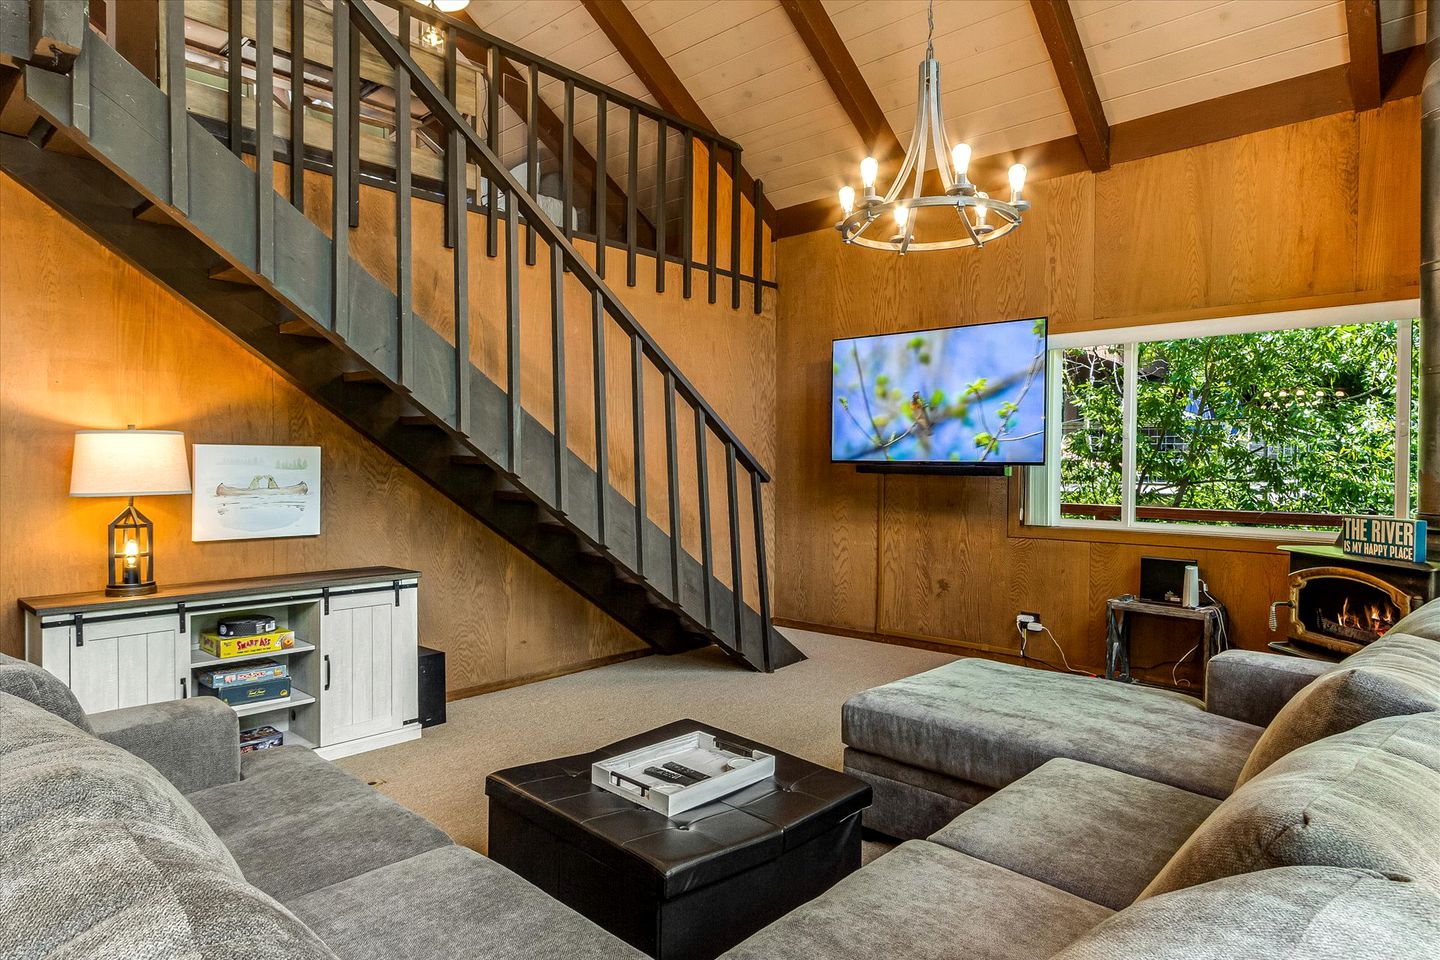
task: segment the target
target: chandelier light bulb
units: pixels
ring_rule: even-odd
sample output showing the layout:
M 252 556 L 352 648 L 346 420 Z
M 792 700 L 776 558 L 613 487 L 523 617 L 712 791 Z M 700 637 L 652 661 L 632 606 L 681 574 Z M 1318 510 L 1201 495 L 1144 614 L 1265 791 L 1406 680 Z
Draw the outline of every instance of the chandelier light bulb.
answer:
M 1023 164 L 1017 163 L 1010 167 L 1008 173 L 1010 186 L 1012 191 L 1012 203 L 1020 199 L 1024 188 L 1028 168 Z
M 860 171 L 863 184 L 868 193 L 873 192 L 873 188 L 878 174 L 878 161 L 873 157 L 868 156 L 860 163 Z
M 903 205 L 899 205 L 894 208 L 894 216 L 897 227 L 903 232 L 905 230 L 908 220 L 910 211 L 908 207 Z
M 977 224 L 984 227 L 987 223 L 988 207 L 983 201 L 988 199 L 988 194 L 982 191 L 976 194 L 977 198 L 983 202 L 975 204 L 975 207 Z
M 855 195 L 854 188 L 847 184 L 841 187 L 839 191 L 839 201 L 845 216 L 849 216 L 854 209 Z
M 972 149 L 967 143 L 959 143 L 954 146 L 952 153 L 956 179 L 962 184 L 968 182 L 968 169 L 972 155 Z

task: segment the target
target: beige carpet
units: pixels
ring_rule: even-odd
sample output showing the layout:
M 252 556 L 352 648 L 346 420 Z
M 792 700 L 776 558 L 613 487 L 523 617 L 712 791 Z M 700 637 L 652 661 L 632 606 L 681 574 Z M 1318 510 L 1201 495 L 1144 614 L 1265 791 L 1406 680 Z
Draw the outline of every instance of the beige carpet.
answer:
M 802 631 L 784 631 L 810 659 L 767 676 L 736 667 L 714 648 L 677 656 L 652 656 L 448 704 L 446 724 L 426 729 L 421 740 L 345 758 L 338 763 L 351 774 L 376 784 L 381 791 L 437 824 L 458 842 L 484 852 L 487 845 L 487 804 L 483 789 L 487 773 L 522 763 L 582 753 L 673 720 L 688 718 L 701 720 L 832 768 L 841 767 L 840 707 L 847 698 L 865 689 L 936 667 L 954 658 L 939 653 Z M 884 848 L 867 842 L 867 860 Z

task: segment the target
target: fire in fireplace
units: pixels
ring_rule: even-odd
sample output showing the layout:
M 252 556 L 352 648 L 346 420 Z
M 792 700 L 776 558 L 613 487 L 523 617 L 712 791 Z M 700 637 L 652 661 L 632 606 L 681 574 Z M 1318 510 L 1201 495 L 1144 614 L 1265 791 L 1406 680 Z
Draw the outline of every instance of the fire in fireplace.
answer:
M 1320 630 L 1335 637 L 1363 645 L 1380 638 L 1399 620 L 1402 614 L 1398 607 L 1387 598 L 1380 598 L 1376 602 L 1352 604 L 1352 599 L 1348 594 L 1342 601 L 1340 610 L 1332 617 L 1322 612 L 1317 616 L 1317 624 Z

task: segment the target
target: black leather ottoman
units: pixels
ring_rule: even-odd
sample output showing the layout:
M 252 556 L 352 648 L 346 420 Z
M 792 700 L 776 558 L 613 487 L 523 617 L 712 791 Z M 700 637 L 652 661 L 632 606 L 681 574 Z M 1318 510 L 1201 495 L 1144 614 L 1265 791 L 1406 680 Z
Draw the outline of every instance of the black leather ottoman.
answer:
M 861 781 L 703 723 L 685 719 L 578 756 L 515 767 L 489 775 L 486 790 L 489 800 L 489 856 L 639 949 L 661 960 L 709 960 L 804 902 L 812 899 L 860 866 L 861 813 L 871 802 L 871 788 Z M 698 729 L 776 756 L 776 776 L 671 819 L 591 784 L 591 763 Z

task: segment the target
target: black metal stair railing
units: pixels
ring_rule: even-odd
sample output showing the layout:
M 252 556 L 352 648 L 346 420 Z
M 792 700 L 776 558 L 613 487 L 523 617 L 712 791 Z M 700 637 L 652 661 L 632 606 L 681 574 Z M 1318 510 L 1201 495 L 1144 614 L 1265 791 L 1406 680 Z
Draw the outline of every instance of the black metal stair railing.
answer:
M 763 466 L 624 305 L 602 276 L 603 254 L 593 266 L 572 244 L 573 230 L 552 223 L 531 191 L 537 180 L 533 148 L 526 183 L 521 183 L 497 156 L 498 123 L 483 137 L 456 107 L 456 28 L 449 24 L 443 88 L 410 56 L 410 3 L 399 3 L 399 36 L 384 24 L 367 0 L 334 0 L 330 77 L 333 99 L 330 163 L 331 309 L 325 325 L 342 341 L 350 333 L 350 231 L 360 225 L 360 55 L 362 39 L 390 66 L 398 149 L 394 163 L 395 223 L 394 385 L 417 396 L 439 394 L 454 402 L 450 410 L 430 410 L 442 426 L 465 440 L 478 427 L 471 423 L 471 339 L 466 212 L 473 209 L 466 167 L 473 163 L 483 178 L 492 246 L 504 249 L 504 313 L 501 331 L 506 366 L 504 432 L 498 465 L 524 488 L 522 447 L 521 260 L 534 264 L 538 244 L 548 248 L 554 475 L 550 507 L 563 517 L 573 493 L 567 489 L 568 426 L 564 297 L 567 275 L 579 283 L 588 298 L 594 406 L 597 542 L 609 549 L 610 459 L 605 342 L 612 323 L 629 343 L 634 528 L 643 532 L 647 523 L 646 423 L 655 411 L 646 404 L 645 373 L 654 370 L 663 384 L 662 408 L 668 511 L 669 570 L 664 572 L 680 607 L 683 566 L 692 560 L 682 546 L 680 468 L 681 405 L 693 412 L 704 628 L 717 629 L 712 593 L 715 536 L 707 447 L 713 437 L 724 451 L 731 610 L 737 649 L 743 646 L 747 586 L 756 586 L 762 669 L 771 670 L 771 636 L 762 488 L 770 478 Z M 446 390 L 425 382 L 435 371 L 417 369 L 412 252 L 412 168 L 407 142 L 414 98 L 423 105 L 444 146 L 442 196 L 446 212 L 445 245 L 451 253 L 454 361 Z M 267 275 L 276 255 L 273 127 L 276 98 L 273 35 L 275 11 L 285 7 L 262 1 L 254 5 L 254 145 L 257 185 L 256 272 Z M 183 215 L 189 203 L 186 143 L 186 51 L 184 3 L 164 3 L 163 8 L 172 206 Z M 230 148 L 239 154 L 245 133 L 237 91 L 241 79 L 239 3 L 231 1 Z M 713 300 L 716 287 L 716 153 L 709 149 L 708 279 Z M 306 63 L 303 0 L 291 0 L 293 23 L 291 63 Z M 290 163 L 289 203 L 304 212 L 304 163 Z M 635 132 L 641 107 L 631 104 L 629 186 L 635 187 Z M 740 195 L 732 193 L 732 254 L 739 262 Z M 632 573 L 647 580 L 645 549 L 638 532 Z M 302 109 L 291 111 L 292 144 L 304 144 Z M 746 538 L 753 544 L 754 580 L 746 581 L 742 554 Z M 491 42 L 492 71 L 515 51 Z M 750 530 L 742 531 L 742 485 L 749 485 Z M 626 244 L 634 261 L 637 219 L 628 215 Z M 691 269 L 689 230 L 682 227 L 686 287 Z M 580 81 L 566 77 L 567 122 Z M 597 146 L 597 177 L 604 174 L 604 121 Z M 539 64 L 530 62 L 532 118 Z M 656 254 L 664 254 L 664 226 L 657 224 Z M 598 219 L 597 251 L 604 251 L 603 216 Z M 492 111 L 499 91 L 493 83 L 487 95 Z M 737 270 L 733 279 L 736 301 L 741 279 Z M 574 158 L 567 149 L 563 164 L 570 169 Z M 687 162 L 694 137 L 685 136 Z M 762 262 L 756 242 L 757 277 Z M 529 125 L 532 148 L 537 124 Z M 596 189 L 597 213 L 604 196 Z

